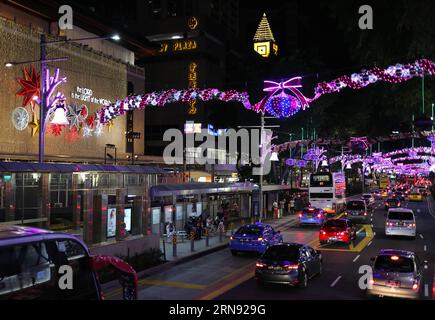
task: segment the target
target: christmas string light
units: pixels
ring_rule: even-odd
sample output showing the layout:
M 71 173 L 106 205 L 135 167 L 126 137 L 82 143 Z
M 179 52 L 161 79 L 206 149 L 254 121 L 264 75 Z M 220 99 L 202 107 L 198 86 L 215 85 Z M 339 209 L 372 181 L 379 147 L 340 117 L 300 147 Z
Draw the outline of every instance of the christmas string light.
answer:
M 396 84 L 405 82 L 414 78 L 435 74 L 435 62 L 427 59 L 419 59 L 413 63 L 405 64 L 397 64 L 383 70 L 377 67 L 347 76 L 347 74 L 331 81 L 319 83 L 315 89 L 313 98 L 307 98 L 300 91 L 302 78 L 296 77 L 281 83 L 270 81 L 265 81 L 265 91 L 269 94 L 258 103 L 251 105 L 247 92 L 229 91 L 221 91 L 217 89 L 207 89 L 201 90 L 197 89 L 181 90 L 172 89 L 164 91 L 148 93 L 143 95 L 131 96 L 101 108 L 98 112 L 101 123 L 105 124 L 119 116 L 124 115 L 127 111 L 144 109 L 148 106 L 157 106 L 161 107 L 167 104 L 178 102 L 188 103 L 196 100 L 207 101 L 216 100 L 227 102 L 241 102 L 246 109 L 264 113 L 266 112 L 276 117 L 283 118 L 291 117 L 301 110 L 305 110 L 310 104 L 326 94 L 336 93 L 346 88 L 359 90 L 377 82 L 384 82 Z

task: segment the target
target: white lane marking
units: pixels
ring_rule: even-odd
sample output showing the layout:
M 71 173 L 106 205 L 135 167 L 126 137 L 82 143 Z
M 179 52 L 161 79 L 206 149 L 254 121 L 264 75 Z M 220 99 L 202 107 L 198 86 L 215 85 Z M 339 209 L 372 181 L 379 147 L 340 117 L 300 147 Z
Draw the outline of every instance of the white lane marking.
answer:
M 372 241 L 370 241 L 367 246 L 368 248 L 372 243 Z
M 339 282 L 342 277 L 343 276 L 339 276 L 331 285 L 330 287 L 332 288 L 333 287 Z
M 423 239 L 424 239 L 423 235 L 421 234 L 419 234 L 420 238 Z
M 356 256 L 356 257 L 353 261 L 354 264 L 360 257 L 360 255 Z
M 425 253 L 427 250 L 427 246 L 425 244 L 424 249 Z
M 428 284 L 425 284 L 424 289 L 424 293 L 425 297 L 428 297 L 429 295 L 429 291 Z

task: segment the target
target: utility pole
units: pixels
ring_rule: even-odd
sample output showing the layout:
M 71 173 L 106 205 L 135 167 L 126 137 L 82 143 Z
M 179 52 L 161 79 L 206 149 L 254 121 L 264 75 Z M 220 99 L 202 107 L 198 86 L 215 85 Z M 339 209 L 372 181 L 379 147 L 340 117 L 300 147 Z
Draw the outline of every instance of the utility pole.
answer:
M 43 32 L 40 37 L 40 60 L 41 58 L 40 67 L 40 105 L 39 120 L 40 124 L 39 131 L 39 163 L 44 163 L 44 147 L 45 129 L 46 123 L 45 119 L 46 99 L 45 81 L 46 73 L 46 36 Z
M 263 165 L 262 163 L 260 170 L 260 179 L 259 188 L 260 186 L 259 195 L 259 203 L 260 217 L 260 221 L 264 220 L 263 219 Z M 263 112 L 261 115 L 261 129 L 260 133 L 261 141 L 261 159 L 263 159 L 264 153 L 263 155 L 264 149 L 264 145 L 266 141 L 262 141 L 264 136 L 263 134 L 265 125 L 265 120 Z

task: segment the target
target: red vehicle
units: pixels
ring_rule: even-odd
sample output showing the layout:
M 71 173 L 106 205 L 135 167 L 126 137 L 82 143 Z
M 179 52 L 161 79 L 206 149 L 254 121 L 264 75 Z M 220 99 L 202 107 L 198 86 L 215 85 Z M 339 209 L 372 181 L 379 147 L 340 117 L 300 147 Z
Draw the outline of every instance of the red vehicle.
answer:
M 346 219 L 338 219 L 334 220 L 329 220 L 322 225 L 319 235 L 319 240 L 321 244 L 324 244 L 334 242 L 341 242 L 349 244 L 356 238 L 356 228 L 350 220 Z

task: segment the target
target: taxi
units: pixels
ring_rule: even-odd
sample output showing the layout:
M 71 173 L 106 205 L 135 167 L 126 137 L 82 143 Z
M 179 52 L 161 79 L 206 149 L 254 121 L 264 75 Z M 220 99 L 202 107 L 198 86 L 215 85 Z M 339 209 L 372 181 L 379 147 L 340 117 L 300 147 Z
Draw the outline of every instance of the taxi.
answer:
M 386 190 L 382 190 L 381 195 L 382 198 L 388 198 L 389 196 L 389 192 Z
M 410 201 L 421 202 L 423 201 L 423 197 L 420 193 L 414 192 L 413 192 L 408 195 L 408 200 Z
M 257 224 L 245 225 L 240 227 L 230 239 L 229 247 L 232 254 L 236 255 L 240 252 L 254 252 L 262 254 L 271 246 L 276 245 L 283 243 L 283 238 L 280 231 L 275 231 L 271 226 L 260 223 L 255 223 Z

